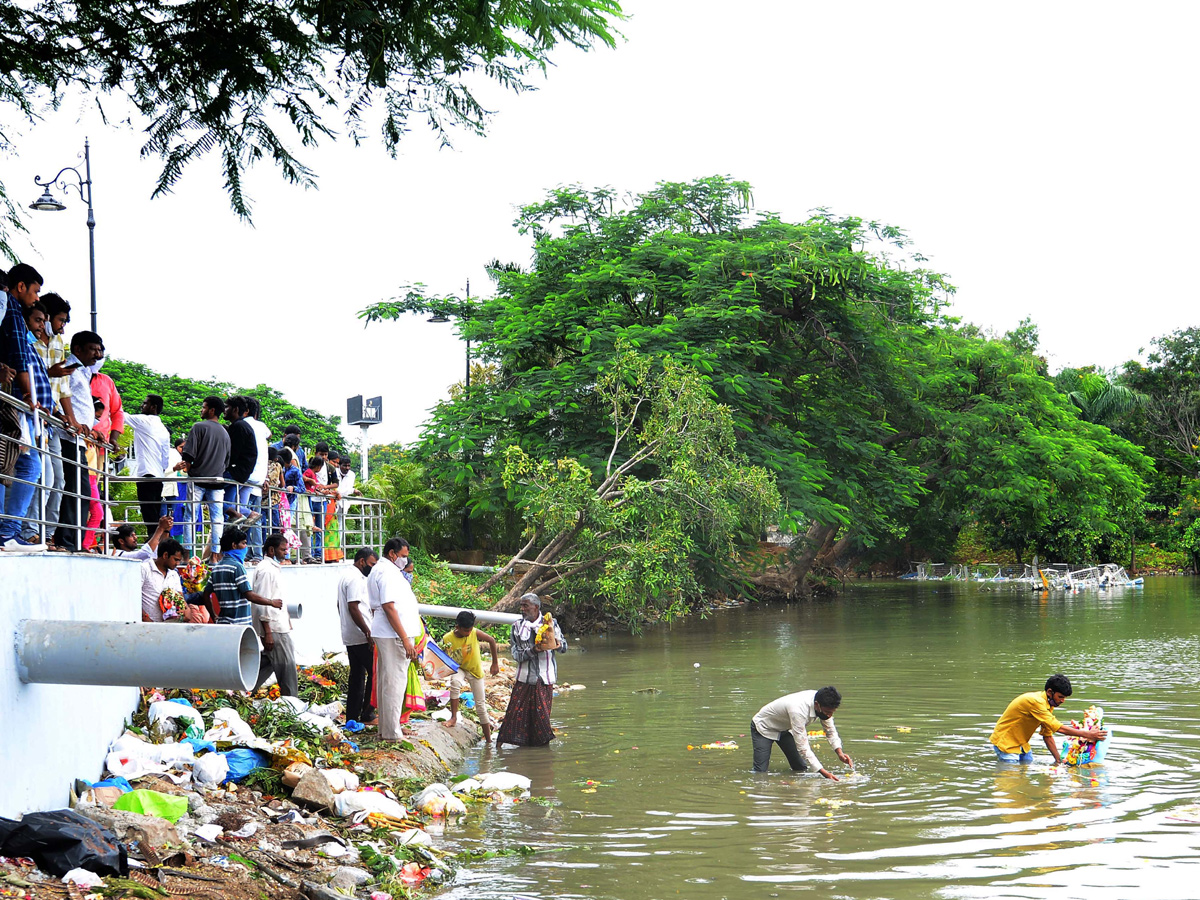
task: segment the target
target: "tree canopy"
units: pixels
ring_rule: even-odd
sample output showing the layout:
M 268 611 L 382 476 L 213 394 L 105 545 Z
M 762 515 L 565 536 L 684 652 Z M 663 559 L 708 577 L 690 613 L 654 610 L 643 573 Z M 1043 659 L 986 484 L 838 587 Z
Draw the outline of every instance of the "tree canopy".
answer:
M 248 388 L 214 380 L 202 380 L 160 373 L 142 364 L 111 358 L 106 361 L 104 372 L 112 378 L 121 394 L 127 411 L 137 411 L 148 393 L 163 396 L 165 408 L 160 416 L 173 439 L 183 436 L 200 417 L 200 408 L 204 398 L 211 395 L 226 398 L 235 394 L 255 397 L 261 403 L 262 421 L 270 427 L 276 439 L 281 439 L 288 424 L 300 427 L 303 446 L 312 447 L 317 441 L 326 441 L 332 449 L 343 450 L 345 442 L 339 430 L 340 416 L 328 416 L 311 409 L 293 404 L 276 389 L 264 384 Z
M 501 545 L 515 542 L 503 464 L 513 445 L 535 462 L 571 457 L 599 479 L 617 428 L 595 388 L 622 348 L 687 367 L 702 377 L 717 403 L 728 409 L 737 451 L 772 474 L 783 499 L 782 524 L 803 533 L 791 581 L 802 577 L 819 554 L 858 553 L 915 539 L 944 547 L 963 522 L 987 521 L 997 542 L 1022 552 L 1093 545 L 1140 493 L 1149 464 L 1133 446 L 1081 420 L 1045 374 L 1045 362 L 1035 355 L 1037 331 L 1028 321 L 1004 338 L 991 338 L 943 316 L 952 288 L 943 276 L 928 269 L 899 228 L 819 211 L 798 224 L 750 210 L 750 185 L 722 177 L 686 183 L 665 183 L 623 204 L 612 189 L 561 188 L 522 210 L 515 224 L 534 241 L 532 265 L 492 264 L 496 296 L 471 303 L 456 297 L 427 297 L 419 286 L 362 312 L 370 320 L 390 319 L 412 310 L 454 315 L 493 377 L 437 407 L 415 452 L 448 483 L 469 483 L 471 511 Z
M 131 108 L 146 122 L 142 154 L 163 160 L 155 195 L 170 191 L 190 163 L 212 152 L 218 155 L 231 205 L 239 216 L 250 217 L 252 203 L 242 187 L 244 170 L 260 160 L 271 160 L 289 182 L 312 185 L 315 174 L 293 150 L 336 136 L 339 125 L 356 144 L 377 124 L 390 153 L 419 119 L 445 142 L 456 127 L 481 133 L 491 115 L 476 94 L 487 83 L 520 93 L 534 87 L 533 76 L 547 68 L 551 51 L 561 43 L 583 48 L 616 44 L 614 24 L 624 17 L 617 0 L 292 0 L 244 0 L 234 3 L 163 0 L 117 0 L 101 3 L 37 0 L 0 4 L 0 100 L 33 120 L 77 89 L 94 98 L 106 115 L 127 118 Z M 20 224 L 10 203 L 6 205 L 8 225 Z

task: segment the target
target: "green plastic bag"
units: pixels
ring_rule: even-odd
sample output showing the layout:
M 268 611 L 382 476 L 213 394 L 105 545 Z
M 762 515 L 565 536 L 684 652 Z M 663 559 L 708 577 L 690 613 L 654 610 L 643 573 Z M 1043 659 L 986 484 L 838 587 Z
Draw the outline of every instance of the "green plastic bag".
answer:
M 151 790 L 139 789 L 122 795 L 113 805 L 113 809 L 156 816 L 165 819 L 173 824 L 188 812 L 188 802 L 186 797 L 167 794 Z

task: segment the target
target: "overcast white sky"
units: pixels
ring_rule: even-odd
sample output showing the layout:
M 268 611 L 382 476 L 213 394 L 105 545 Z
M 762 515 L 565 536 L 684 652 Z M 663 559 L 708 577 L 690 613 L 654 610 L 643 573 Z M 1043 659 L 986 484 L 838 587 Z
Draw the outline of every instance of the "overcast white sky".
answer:
M 257 206 L 253 228 L 232 216 L 215 165 L 194 166 L 172 197 L 150 201 L 158 161 L 138 159 L 139 134 L 102 125 L 85 105 L 62 110 L 18 139 L 19 155 L 0 160 L 7 189 L 24 206 L 39 194 L 31 179 L 72 163 L 86 133 L 93 143 L 100 332 L 112 354 L 180 374 L 278 386 L 293 400 L 343 415 L 350 394 L 384 395 L 385 423 L 372 430 L 372 441 L 413 440 L 427 411 L 462 374 L 464 349 L 452 327 L 416 320 L 363 328 L 354 313 L 412 281 L 445 291 L 490 288 L 482 264 L 495 257 L 527 262 L 530 247 L 511 227 L 515 208 L 562 182 L 640 191 L 658 182 L 724 173 L 753 183 L 757 206 L 798 220 L 816 206 L 899 225 L 959 289 L 954 309 L 962 317 L 1002 332 L 1033 315 L 1052 365 L 1118 365 L 1165 332 L 1194 323 L 1192 266 L 1180 258 L 1197 206 L 1194 119 L 1199 8 L 1194 4 L 798 2 L 794 0 L 626 0 L 625 40 L 614 50 L 562 51 L 539 92 L 501 96 L 488 137 L 460 136 L 453 151 L 442 150 L 417 124 L 396 161 L 379 147 L 330 143 L 302 156 L 321 176 L 316 192 L 289 186 L 267 165 L 248 181 Z M 27 214 L 31 234 L 17 243 L 55 289 L 74 304 L 73 327 L 86 327 L 88 284 L 85 212 L 75 196 L 67 212 Z

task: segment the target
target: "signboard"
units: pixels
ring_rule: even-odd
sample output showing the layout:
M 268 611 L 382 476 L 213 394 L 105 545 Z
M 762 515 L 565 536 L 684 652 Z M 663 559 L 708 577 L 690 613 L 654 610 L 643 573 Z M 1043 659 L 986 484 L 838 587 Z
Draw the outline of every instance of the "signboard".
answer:
M 360 395 L 347 399 L 347 412 L 346 423 L 350 425 L 370 425 L 379 424 L 382 420 L 382 396 L 365 399 Z

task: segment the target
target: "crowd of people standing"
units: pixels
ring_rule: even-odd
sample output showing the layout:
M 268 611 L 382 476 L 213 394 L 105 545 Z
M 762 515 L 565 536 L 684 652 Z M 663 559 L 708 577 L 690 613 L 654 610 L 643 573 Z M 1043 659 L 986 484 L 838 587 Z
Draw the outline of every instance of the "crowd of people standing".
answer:
M 116 441 L 129 428 L 133 435 L 131 467 L 141 518 L 149 533 L 164 516 L 173 519 L 169 531 L 189 552 L 199 551 L 194 537 L 207 531 L 206 559 L 218 550 L 225 523 L 246 526 L 251 560 L 263 559 L 263 522 L 282 532 L 288 544 L 288 557 L 307 564 L 342 560 L 341 539 L 350 497 L 358 493 L 350 460 L 319 441 L 309 455 L 301 448 L 300 428 L 289 425 L 281 441 L 270 444 L 271 430 L 262 420 L 259 401 L 252 396 L 208 397 L 202 403 L 199 420 L 186 435 L 173 439 L 162 420 L 164 398 L 150 393 L 136 413 L 126 413 L 118 387 L 101 369 L 106 359 L 103 338 L 89 330 L 65 338 L 72 307 L 56 293 L 42 293 L 43 277 L 34 267 L 19 263 L 0 277 L 5 305 L 0 331 L 0 391 L 44 414 L 40 415 L 0 402 L 0 549 L 9 553 L 100 552 L 111 516 L 101 498 L 101 480 L 121 456 Z

